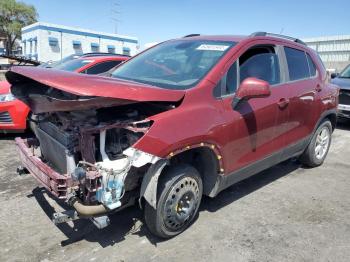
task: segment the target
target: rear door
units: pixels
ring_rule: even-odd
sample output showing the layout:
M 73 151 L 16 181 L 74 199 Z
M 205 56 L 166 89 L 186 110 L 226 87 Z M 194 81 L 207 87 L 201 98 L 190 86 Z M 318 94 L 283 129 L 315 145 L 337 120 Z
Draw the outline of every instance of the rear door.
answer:
M 286 89 L 288 89 L 289 95 L 289 119 L 286 127 L 287 131 L 285 135 L 286 145 L 290 147 L 293 146 L 293 151 L 298 151 L 298 144 L 300 149 L 303 148 L 307 142 L 307 138 L 311 135 L 317 118 L 317 105 L 316 101 L 317 97 L 317 93 L 322 89 L 322 82 L 318 76 L 315 64 L 312 60 L 311 56 L 303 50 L 285 46 L 283 49 L 285 54 L 287 77 Z
M 221 93 L 226 94 L 222 97 L 224 105 L 226 122 L 225 133 L 227 140 L 227 144 L 223 147 L 225 166 L 229 174 L 239 169 L 256 163 L 273 155 L 276 161 L 279 157 L 285 144 L 284 137 L 285 129 L 285 125 L 288 119 L 288 104 L 284 102 L 288 99 L 284 84 L 284 77 L 280 67 L 281 63 L 279 53 L 280 46 L 265 44 L 252 46 L 241 54 L 238 60 L 231 65 L 221 83 Z M 247 77 L 255 77 L 269 82 L 271 86 L 271 95 L 266 98 L 254 98 L 242 103 L 239 109 L 233 110 L 232 105 L 233 95 L 240 83 Z

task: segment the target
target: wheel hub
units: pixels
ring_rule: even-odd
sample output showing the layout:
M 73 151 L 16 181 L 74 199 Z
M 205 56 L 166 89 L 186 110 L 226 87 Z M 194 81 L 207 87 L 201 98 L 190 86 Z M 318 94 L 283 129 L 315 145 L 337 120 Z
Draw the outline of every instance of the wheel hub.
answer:
M 321 159 L 324 157 L 327 152 L 329 146 L 330 138 L 330 133 L 328 128 L 326 127 L 325 127 L 321 129 L 316 138 L 315 153 L 316 158 L 320 160 Z
M 199 193 L 198 184 L 196 180 L 192 178 L 188 178 L 181 180 L 176 184 L 170 192 L 167 198 L 164 213 L 164 223 L 167 228 L 172 231 L 177 230 L 183 226 L 187 223 L 190 222 L 196 210 L 200 198 Z

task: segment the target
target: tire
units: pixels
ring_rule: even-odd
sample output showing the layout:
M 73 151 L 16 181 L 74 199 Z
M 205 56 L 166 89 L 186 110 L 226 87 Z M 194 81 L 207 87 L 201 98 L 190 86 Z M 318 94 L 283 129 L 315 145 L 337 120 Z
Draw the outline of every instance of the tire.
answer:
M 196 169 L 189 165 L 182 164 L 170 168 L 162 175 L 158 183 L 157 206 L 155 210 L 146 200 L 144 213 L 146 224 L 152 234 L 162 238 L 170 238 L 179 234 L 190 226 L 197 214 L 201 200 L 203 189 L 201 177 Z
M 302 164 L 309 167 L 316 167 L 322 165 L 328 153 L 330 146 L 331 142 L 332 126 L 330 120 L 324 120 L 319 126 L 315 132 L 308 146 L 299 159 Z

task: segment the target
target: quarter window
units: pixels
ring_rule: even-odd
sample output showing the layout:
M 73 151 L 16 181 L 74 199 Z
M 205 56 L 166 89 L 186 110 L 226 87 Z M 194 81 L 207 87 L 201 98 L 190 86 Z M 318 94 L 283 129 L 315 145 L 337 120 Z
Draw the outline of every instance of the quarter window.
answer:
M 287 47 L 284 47 L 285 52 L 289 71 L 289 79 L 292 81 L 302 79 L 309 78 L 310 75 L 308 61 L 305 53 L 306 52 L 295 49 Z
M 312 59 L 308 53 L 307 55 L 307 59 L 309 67 L 310 75 L 312 77 L 316 75 L 316 67 Z

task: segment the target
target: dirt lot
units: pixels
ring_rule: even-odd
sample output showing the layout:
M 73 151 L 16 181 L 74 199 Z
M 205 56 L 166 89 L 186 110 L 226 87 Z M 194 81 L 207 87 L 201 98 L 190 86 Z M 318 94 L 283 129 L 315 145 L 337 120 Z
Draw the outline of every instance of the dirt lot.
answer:
M 142 222 L 142 213 L 136 207 L 127 209 L 111 217 L 111 226 L 99 231 L 88 221 L 78 221 L 71 224 L 53 225 L 50 219 L 54 208 L 61 209 L 30 176 L 18 177 L 14 171 L 19 163 L 14 147 L 13 136 L 0 135 L 0 222 L 0 261 L 182 261 L 350 261 L 350 125 L 343 124 L 335 131 L 330 152 L 323 166 L 315 169 L 304 169 L 295 161 L 288 161 L 263 172 L 224 191 L 215 199 L 204 198 L 198 220 L 191 228 L 176 238 L 164 242 L 152 237 Z

